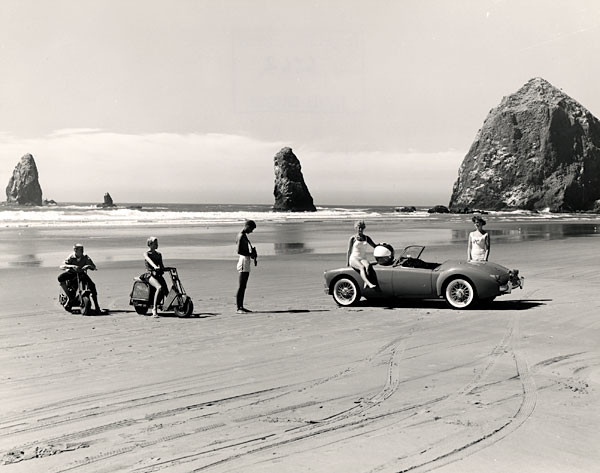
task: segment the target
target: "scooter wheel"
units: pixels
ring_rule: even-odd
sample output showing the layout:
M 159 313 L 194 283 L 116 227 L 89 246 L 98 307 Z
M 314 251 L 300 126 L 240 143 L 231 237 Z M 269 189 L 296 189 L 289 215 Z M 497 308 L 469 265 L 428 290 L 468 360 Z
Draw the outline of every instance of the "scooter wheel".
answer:
M 148 311 L 148 306 L 142 305 L 134 305 L 134 308 L 137 314 L 144 315 L 146 315 Z
M 91 301 L 89 297 L 87 296 L 82 296 L 81 301 L 81 314 L 84 315 L 91 315 Z
M 59 302 L 66 312 L 71 312 L 71 305 L 70 305 L 68 297 L 63 293 L 60 293 L 59 296 Z
M 192 315 L 194 307 L 191 298 L 187 297 L 180 306 L 176 307 L 174 310 L 175 314 L 180 317 L 188 317 Z

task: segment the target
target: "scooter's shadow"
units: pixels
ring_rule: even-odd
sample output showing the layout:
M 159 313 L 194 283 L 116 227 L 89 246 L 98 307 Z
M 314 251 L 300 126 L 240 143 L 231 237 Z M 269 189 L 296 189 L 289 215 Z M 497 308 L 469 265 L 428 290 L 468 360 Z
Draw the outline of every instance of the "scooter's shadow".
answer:
M 220 313 L 211 313 L 205 312 L 207 313 L 193 313 L 189 316 L 185 317 L 181 316 L 177 316 L 176 314 L 172 313 L 159 313 L 159 318 L 165 318 L 188 319 L 203 319 L 215 317 L 221 315 Z
M 170 312 L 166 312 L 162 313 L 159 312 L 159 318 L 164 318 L 168 319 L 172 318 L 177 319 L 202 319 L 215 317 L 221 315 L 220 313 L 203 312 L 199 313 L 194 313 L 187 317 L 183 317 L 179 316 L 174 313 Z M 103 315 L 126 314 L 136 314 L 135 316 L 152 318 L 151 312 L 145 315 L 137 314 L 136 311 L 128 309 L 112 309 L 109 314 L 103 314 Z

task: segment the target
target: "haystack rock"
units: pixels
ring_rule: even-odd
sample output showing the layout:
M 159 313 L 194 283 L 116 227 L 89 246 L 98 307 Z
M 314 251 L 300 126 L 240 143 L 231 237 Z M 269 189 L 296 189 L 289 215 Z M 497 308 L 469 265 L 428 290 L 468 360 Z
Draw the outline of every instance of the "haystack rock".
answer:
M 300 162 L 289 147 L 284 147 L 274 156 L 274 163 L 275 181 L 274 192 L 275 202 L 273 208 L 274 210 L 289 211 L 317 211 L 313 203 L 313 199 L 305 183 L 301 169 Z
M 28 205 L 42 205 L 42 190 L 38 180 L 39 178 L 37 167 L 34 159 L 31 154 L 25 154 L 15 168 L 13 174 L 8 183 L 6 190 L 7 203 L 11 204 Z
M 503 98 L 499 106 L 491 110 L 469 151 L 460 166 L 458 178 L 454 185 L 450 203 L 450 209 L 466 207 L 492 210 L 509 209 L 525 209 L 529 210 L 548 209 L 553 212 L 591 210 L 598 205 L 596 201 L 600 198 L 600 122 L 583 106 L 541 78 L 533 78 L 515 93 Z

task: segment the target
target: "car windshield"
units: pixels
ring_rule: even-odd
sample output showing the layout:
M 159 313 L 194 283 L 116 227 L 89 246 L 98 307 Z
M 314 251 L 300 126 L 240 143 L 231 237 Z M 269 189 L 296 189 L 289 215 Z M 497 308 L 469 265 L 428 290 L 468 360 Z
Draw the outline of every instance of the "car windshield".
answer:
M 425 246 L 416 245 L 412 245 L 405 248 L 401 254 L 401 258 L 406 258 L 419 259 L 420 255 L 421 255 L 425 248 Z

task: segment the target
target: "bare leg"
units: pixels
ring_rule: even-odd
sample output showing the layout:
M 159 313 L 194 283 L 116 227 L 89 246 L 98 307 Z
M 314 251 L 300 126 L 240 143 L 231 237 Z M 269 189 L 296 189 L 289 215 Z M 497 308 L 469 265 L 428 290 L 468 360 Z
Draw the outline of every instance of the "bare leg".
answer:
M 237 309 L 244 311 L 244 298 L 248 280 L 250 273 L 248 272 L 239 272 L 239 285 L 238 290 L 236 296 Z
M 152 312 L 154 317 L 158 317 L 158 309 L 157 305 L 160 295 L 162 288 L 162 287 L 159 281 L 153 277 L 150 277 L 148 282 L 155 288 L 154 301 Z
M 364 287 L 374 288 L 377 286 L 369 281 L 367 274 L 367 270 L 369 269 L 369 262 L 363 259 L 359 261 L 355 259 L 351 262 L 353 268 L 359 271 L 362 278 L 364 282 Z
M 101 309 L 98 301 L 97 294 L 92 294 L 92 299 L 94 303 L 95 307 L 95 309 L 99 314 L 101 311 Z

